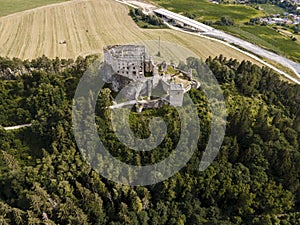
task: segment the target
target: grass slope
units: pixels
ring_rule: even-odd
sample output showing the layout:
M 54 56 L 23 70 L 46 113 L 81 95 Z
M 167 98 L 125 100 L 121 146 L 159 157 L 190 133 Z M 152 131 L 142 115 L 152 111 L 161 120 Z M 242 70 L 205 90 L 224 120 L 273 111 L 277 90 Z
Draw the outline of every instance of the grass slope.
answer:
M 262 16 L 263 14 L 262 12 L 253 8 L 249 6 L 229 4 L 215 4 L 211 3 L 207 0 L 151 0 L 154 2 L 170 10 L 178 13 L 183 12 L 188 12 L 196 15 L 196 20 L 210 20 L 215 21 L 219 20 L 223 16 L 227 16 L 232 18 L 238 21 L 247 21 L 253 17 Z
M 300 45 L 296 42 L 292 41 L 291 38 L 274 31 L 272 28 L 264 26 L 248 26 L 243 24 L 251 19 L 249 18 L 262 17 L 274 13 L 283 13 L 283 10 L 276 6 L 268 4 L 258 5 L 265 10 L 257 10 L 249 6 L 243 5 L 219 4 L 214 4 L 206 0 L 151 0 L 156 3 L 172 11 L 180 13 L 188 12 L 195 15 L 195 20 L 204 21 L 210 20 L 215 21 L 219 20 L 223 16 L 227 16 L 233 18 L 235 21 L 235 26 L 227 27 L 229 26 L 215 26 L 219 29 L 229 32 L 246 40 L 278 53 L 291 59 L 298 62 L 300 61 Z
M 0 19 L 0 56 L 17 57 L 24 59 L 32 59 L 44 54 L 48 57 L 53 58 L 57 57 L 64 58 L 75 58 L 79 55 L 84 55 L 96 53 L 101 53 L 104 46 L 114 44 L 123 44 L 135 42 L 142 42 L 148 40 L 157 40 L 160 36 L 162 41 L 169 41 L 187 47 L 203 58 L 210 56 L 216 56 L 220 54 L 240 60 L 244 59 L 253 61 L 248 57 L 239 52 L 221 44 L 213 41 L 168 29 L 159 30 L 141 29 L 135 24 L 128 14 L 129 11 L 127 7 L 112 0 L 94 0 L 88 1 L 84 0 L 80 1 L 71 1 L 64 4 L 52 6 L 20 13 Z M 172 55 L 179 49 L 175 48 L 166 50 L 166 54 Z M 179 52 L 175 54 L 183 58 L 187 56 Z M 59 44 L 61 40 L 66 40 L 66 44 Z M 151 47 L 156 48 L 157 43 L 153 42 Z
M 239 28 L 237 27 L 218 27 L 224 30 L 242 38 L 248 41 L 264 47 L 284 56 L 290 58 L 295 61 L 300 61 L 300 45 L 296 42 L 291 40 L 291 38 L 287 35 L 283 35 L 277 32 L 270 27 L 262 26 L 248 26 L 244 25 Z M 296 35 L 290 34 L 294 36 Z
M 26 10 L 31 9 L 42 6 L 50 4 L 58 3 L 63 2 L 68 0 L 25 0 L 27 1 L 21 0 L 0 0 L 0 6 L 1 4 L 0 11 L 0 17 L 8 15 L 13 13 L 20 12 Z
M 263 12 L 267 15 L 277 14 L 281 14 L 285 12 L 284 9 L 281 8 L 275 5 L 267 4 L 258 4 L 259 7 L 263 9 Z

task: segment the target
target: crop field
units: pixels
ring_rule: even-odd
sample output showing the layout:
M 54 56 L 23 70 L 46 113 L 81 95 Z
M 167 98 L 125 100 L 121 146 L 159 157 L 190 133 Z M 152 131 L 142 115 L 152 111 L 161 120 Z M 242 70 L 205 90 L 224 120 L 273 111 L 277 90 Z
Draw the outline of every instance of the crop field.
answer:
M 207 0 L 152 0 L 157 4 L 172 11 L 179 13 L 184 12 L 188 12 L 195 15 L 195 19 L 201 21 L 210 20 L 215 21 L 220 20 L 221 17 L 226 16 L 230 17 L 237 21 L 244 22 L 249 20 L 250 18 L 264 15 L 262 11 L 257 10 L 249 6 L 229 4 L 215 4 L 211 3 Z
M 137 42 L 143 42 L 149 40 L 156 40 L 160 37 L 162 41 L 168 41 L 188 48 L 197 54 L 200 58 L 206 58 L 209 56 L 216 56 L 220 54 L 240 60 L 253 60 L 239 52 L 217 42 L 167 29 L 160 30 L 140 29 L 133 21 L 128 14 L 129 11 L 127 7 L 112 0 L 92 0 L 88 1 L 84 0 L 78 0 L 52 6 L 40 8 L 0 18 L 0 56 L 17 57 L 23 59 L 32 59 L 44 55 L 50 58 L 60 57 L 61 58 L 75 58 L 80 55 L 84 56 L 89 54 L 102 53 L 102 49 L 107 45 L 118 44 L 123 44 Z M 190 56 L 178 51 L 177 46 L 169 46 L 169 49 L 162 49 L 164 56 L 171 58 L 175 55 L 182 58 Z M 153 48 L 157 48 L 157 42 L 150 42 Z
M 21 0 L 0 0 L 0 17 L 8 15 L 13 13 L 20 12 L 26 10 L 31 9 L 42 6 L 50 4 L 58 3 L 63 2 L 68 0 L 25 0 L 27 1 Z

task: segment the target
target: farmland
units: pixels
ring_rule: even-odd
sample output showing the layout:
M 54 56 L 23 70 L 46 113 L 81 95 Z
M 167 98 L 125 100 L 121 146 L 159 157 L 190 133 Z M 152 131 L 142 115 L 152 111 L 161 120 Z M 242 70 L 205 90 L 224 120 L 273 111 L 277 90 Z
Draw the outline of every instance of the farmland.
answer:
M 42 6 L 50 4 L 58 3 L 63 2 L 68 0 L 26 0 L 28 1 L 20 0 L 0 0 L 1 9 L 0 10 L 0 15 L 1 17 L 4 16 L 14 13 L 19 12 L 26 10 L 31 9 Z
M 250 58 L 235 50 L 216 42 L 187 34 L 182 33 L 168 29 L 140 29 L 128 15 L 129 11 L 127 7 L 112 0 L 90 1 L 82 1 L 72 1 L 52 6 L 40 8 L 0 18 L 0 51 L 0 56 L 17 57 L 24 59 L 32 59 L 44 55 L 50 58 L 60 57 L 61 58 L 75 58 L 80 55 L 84 56 L 90 54 L 97 53 L 101 53 L 104 46 L 114 44 L 123 44 L 137 42 L 143 42 L 149 40 L 156 40 L 160 37 L 162 41 L 169 41 L 187 47 L 203 58 L 210 56 L 216 56 L 220 54 L 240 60 L 245 59 L 250 60 Z M 187 56 L 180 52 L 176 53 L 179 48 L 169 47 L 174 49 L 165 49 L 166 54 L 172 55 Z M 152 48 L 156 48 L 156 42 L 152 42 Z

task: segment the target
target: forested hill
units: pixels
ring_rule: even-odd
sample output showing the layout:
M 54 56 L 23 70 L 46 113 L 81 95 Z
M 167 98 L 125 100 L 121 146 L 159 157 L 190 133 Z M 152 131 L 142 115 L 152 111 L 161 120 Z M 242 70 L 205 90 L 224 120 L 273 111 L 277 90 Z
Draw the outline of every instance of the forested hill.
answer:
M 197 151 L 188 164 L 172 178 L 158 184 L 144 187 L 131 187 L 110 182 L 93 171 L 83 159 L 75 143 L 71 127 L 71 115 L 73 96 L 80 78 L 95 57 L 79 58 L 75 61 L 55 59 L 51 60 L 44 57 L 31 61 L 0 59 L 0 100 L 1 104 L 0 125 L 5 126 L 32 123 L 31 127 L 13 131 L 6 131 L 0 127 L 0 224 L 146 224 L 196 224 L 262 224 L 300 224 L 300 155 L 299 151 L 300 129 L 300 87 L 281 80 L 278 75 L 266 68 L 261 68 L 248 62 L 239 62 L 221 56 L 213 59 L 209 57 L 206 62 L 217 78 L 224 92 L 228 114 L 228 120 L 225 140 L 215 162 L 203 172 L 198 172 L 198 166 L 207 141 L 210 128 L 210 118 L 205 95 L 201 90 L 191 90 L 190 94 L 197 107 L 201 123 L 201 133 Z M 121 156 L 124 161 L 138 165 L 159 160 L 167 156 L 175 148 L 179 133 L 177 117 L 173 108 L 167 106 L 155 111 L 147 110 L 141 114 L 133 113 L 130 118 L 133 129 L 137 136 L 143 137 L 149 133 L 147 120 L 148 116 L 160 116 L 169 121 L 168 135 L 156 151 L 135 153 L 118 142 L 110 126 L 106 106 L 110 104 L 109 89 L 103 89 L 98 100 L 96 120 L 102 140 L 113 155 Z M 190 59 L 196 71 L 201 61 Z

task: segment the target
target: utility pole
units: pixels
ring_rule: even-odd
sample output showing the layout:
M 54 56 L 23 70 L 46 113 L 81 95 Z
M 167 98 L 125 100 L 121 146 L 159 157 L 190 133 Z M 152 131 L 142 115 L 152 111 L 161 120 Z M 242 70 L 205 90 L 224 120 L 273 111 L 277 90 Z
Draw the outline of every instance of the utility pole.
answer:
M 161 56 L 160 49 L 161 45 L 160 47 L 160 37 L 159 35 L 158 44 L 158 52 L 157 56 L 160 57 Z

